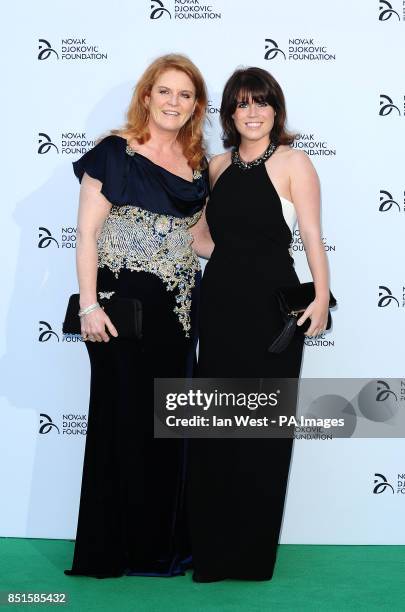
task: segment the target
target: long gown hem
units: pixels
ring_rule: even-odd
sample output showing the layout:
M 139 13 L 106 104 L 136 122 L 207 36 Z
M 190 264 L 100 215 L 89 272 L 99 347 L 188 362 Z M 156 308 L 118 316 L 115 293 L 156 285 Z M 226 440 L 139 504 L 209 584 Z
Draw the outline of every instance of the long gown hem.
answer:
M 177 557 L 169 561 L 165 560 L 154 562 L 148 564 L 142 563 L 131 564 L 131 567 L 116 569 L 111 569 L 104 571 L 98 571 L 93 568 L 73 568 L 70 570 L 64 570 L 65 575 L 72 576 L 85 576 L 99 578 L 109 578 L 125 576 L 165 577 L 184 576 L 185 571 L 192 568 L 192 561 L 191 556 L 179 560 Z

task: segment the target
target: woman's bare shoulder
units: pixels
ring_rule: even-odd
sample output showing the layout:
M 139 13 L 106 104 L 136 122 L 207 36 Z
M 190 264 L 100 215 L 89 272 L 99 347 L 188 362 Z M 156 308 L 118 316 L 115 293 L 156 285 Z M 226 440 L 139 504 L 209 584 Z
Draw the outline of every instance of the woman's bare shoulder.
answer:
M 231 153 L 232 152 L 228 151 L 214 156 L 210 159 L 209 164 L 210 168 L 214 169 L 219 168 L 224 165 L 225 165 L 231 161 Z
M 280 162 L 287 165 L 290 173 L 303 172 L 315 172 L 315 169 L 311 160 L 308 154 L 302 150 L 298 150 L 288 145 L 283 145 L 278 148 L 276 153 Z
M 301 150 L 299 150 L 289 145 L 280 145 L 277 150 L 277 154 L 282 157 L 287 161 L 299 165 L 305 164 L 312 163 L 307 153 Z
M 221 154 L 216 155 L 211 158 L 209 162 L 209 171 L 211 183 L 212 187 L 216 181 L 222 173 L 229 165 L 231 162 L 231 152 L 228 151 Z

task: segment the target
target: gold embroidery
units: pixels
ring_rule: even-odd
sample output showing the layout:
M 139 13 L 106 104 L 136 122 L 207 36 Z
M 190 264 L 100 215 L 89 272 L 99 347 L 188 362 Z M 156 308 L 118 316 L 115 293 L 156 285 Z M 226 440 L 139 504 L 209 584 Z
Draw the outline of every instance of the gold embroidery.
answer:
M 112 206 L 98 240 L 98 267 L 108 267 L 117 278 L 121 269 L 126 268 L 132 271 L 145 271 L 155 274 L 163 281 L 168 291 L 177 290 L 175 311 L 188 338 L 191 327 L 190 319 L 191 301 L 191 292 L 195 282 L 195 275 L 200 269 L 199 259 L 191 247 L 192 237 L 188 231 L 198 220 L 203 211 L 199 211 L 190 217 L 184 218 L 157 214 L 132 205 Z

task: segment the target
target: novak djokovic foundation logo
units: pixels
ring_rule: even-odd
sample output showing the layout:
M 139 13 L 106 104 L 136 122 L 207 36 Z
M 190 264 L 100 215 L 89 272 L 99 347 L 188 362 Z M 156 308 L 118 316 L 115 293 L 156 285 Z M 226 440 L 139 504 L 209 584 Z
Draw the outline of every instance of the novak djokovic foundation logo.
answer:
M 331 145 L 326 141 L 319 137 L 313 133 L 302 133 L 297 135 L 292 146 L 297 149 L 304 150 L 307 154 L 311 156 L 333 157 L 337 155 L 336 148 Z
M 46 133 L 42 132 L 38 132 L 38 154 L 46 154 L 52 151 L 59 153 L 59 149 L 57 146 Z
M 387 21 L 398 23 L 405 20 L 405 0 L 378 0 L 378 12 L 379 10 L 378 18 L 380 22 L 389 22 Z
M 221 19 L 222 14 L 215 9 L 212 5 L 203 0 L 163 0 L 151 0 L 150 5 L 150 19 L 155 20 L 161 19 L 168 20 L 174 19 L 179 20 L 212 20 Z
M 83 414 L 75 415 L 77 414 L 63 414 L 61 423 L 59 420 L 57 425 L 50 416 L 44 413 L 40 413 L 40 425 L 38 433 L 42 435 L 50 434 L 55 435 L 61 434 L 64 435 L 75 436 L 86 435 L 87 431 L 87 415 Z
M 38 433 L 42 435 L 48 434 L 52 431 L 56 431 L 59 435 L 60 431 L 59 428 L 54 422 L 53 424 L 52 418 L 48 415 L 44 413 L 40 413 L 40 425 Z
M 73 226 L 62 226 L 58 233 L 57 239 L 52 231 L 48 228 L 44 226 L 38 227 L 39 233 L 38 248 L 44 249 L 45 248 L 67 248 L 72 249 L 76 248 L 76 239 L 77 229 Z
M 293 239 L 291 243 L 290 248 L 293 253 L 300 252 L 304 252 L 305 250 L 300 233 L 299 229 L 294 229 L 293 234 Z M 336 252 L 336 245 L 329 243 L 326 237 L 322 237 L 322 241 L 325 249 L 325 251 L 332 252 Z
M 44 132 L 38 132 L 38 146 L 37 153 L 40 155 L 52 154 L 71 155 L 82 155 L 95 146 L 95 140 L 88 137 L 86 132 L 66 131 L 58 134 L 54 137 Z
M 393 307 L 394 308 L 405 307 L 405 286 L 402 286 L 402 289 L 398 289 L 395 294 L 388 285 L 380 285 L 378 292 L 378 300 L 377 304 L 379 308 Z
M 289 61 L 332 61 L 336 60 L 336 54 L 329 50 L 328 46 L 314 38 L 310 37 L 296 37 L 294 36 L 280 43 L 273 38 L 265 38 L 265 48 L 264 59 L 270 61 L 274 60 Z
M 220 108 L 217 106 L 215 104 L 213 100 L 208 100 L 207 104 L 206 113 L 206 114 L 210 115 L 215 114 L 219 114 L 220 112 Z
M 400 494 L 405 495 L 405 473 L 399 473 L 388 480 L 386 476 L 379 472 L 374 473 L 374 484 L 372 492 L 377 495 L 385 493 L 390 494 Z
M 57 333 L 53 330 L 51 325 L 46 321 L 41 320 L 40 322 L 39 320 L 39 332 L 38 341 L 41 342 L 47 342 L 53 339 L 59 342 L 59 337 Z
M 59 330 L 59 334 L 55 331 L 50 323 L 46 321 L 42 320 L 39 323 L 39 332 L 38 341 L 42 343 L 48 342 L 55 343 L 60 343 L 60 335 L 62 339 L 62 343 L 72 343 L 83 342 L 83 338 L 79 335 L 73 334 L 63 334 L 62 329 Z
M 329 348 L 335 346 L 335 339 L 330 339 L 330 335 L 332 332 L 332 330 L 328 330 L 328 332 L 325 332 L 317 336 L 304 336 L 304 342 L 305 346 L 321 348 Z M 333 312 L 332 314 L 332 320 L 333 318 Z
M 151 6 L 150 19 L 159 19 L 164 16 L 170 19 L 171 19 L 171 12 L 166 8 L 161 0 L 152 0 L 151 2 Z
M 381 189 L 379 193 L 379 206 L 378 210 L 385 213 L 388 212 L 405 212 L 405 190 L 401 193 L 400 197 L 393 197 L 392 192 L 384 189 Z
M 59 244 L 57 240 L 53 237 L 50 231 L 45 227 L 39 227 L 39 235 L 38 248 L 46 248 L 50 246 L 51 245 L 56 245 L 57 248 L 59 248 Z
M 379 116 L 388 117 L 386 116 L 397 117 L 405 116 L 405 96 L 398 96 L 395 98 L 384 93 L 385 94 L 380 94 L 379 109 Z
M 376 401 L 380 402 L 384 402 L 390 399 L 394 399 L 397 403 L 398 399 L 398 396 L 392 388 L 391 390 L 390 384 L 385 380 L 377 380 Z M 400 395 L 399 400 L 405 400 L 405 381 L 401 380 Z
M 51 42 L 44 38 L 38 39 L 38 60 L 43 61 L 47 60 L 78 61 L 85 61 L 90 60 L 95 61 L 108 59 L 108 54 L 100 48 L 99 44 L 81 37 L 71 36 L 59 40 L 55 42 Z

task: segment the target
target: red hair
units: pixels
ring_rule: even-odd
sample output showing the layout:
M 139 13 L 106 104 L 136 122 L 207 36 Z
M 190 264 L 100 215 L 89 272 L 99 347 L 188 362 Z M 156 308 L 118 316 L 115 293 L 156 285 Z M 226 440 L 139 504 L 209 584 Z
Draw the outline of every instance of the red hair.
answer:
M 191 80 L 195 88 L 196 105 L 192 116 L 181 129 L 178 135 L 178 140 L 182 146 L 183 152 L 191 169 L 200 169 L 205 166 L 205 149 L 203 141 L 203 126 L 207 102 L 207 93 L 204 80 L 200 72 L 190 59 L 180 54 L 169 54 L 157 58 L 145 71 L 137 83 L 127 112 L 127 122 L 122 130 L 113 130 L 112 133 L 123 135 L 129 140 L 134 139 L 141 144 L 147 142 L 150 138 L 148 127 L 149 112 L 145 102 L 145 97 L 150 95 L 153 86 L 159 76 L 166 71 L 172 69 L 185 73 Z

